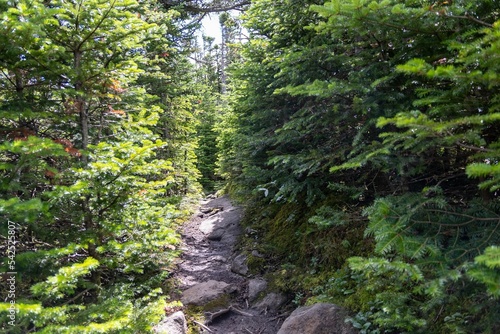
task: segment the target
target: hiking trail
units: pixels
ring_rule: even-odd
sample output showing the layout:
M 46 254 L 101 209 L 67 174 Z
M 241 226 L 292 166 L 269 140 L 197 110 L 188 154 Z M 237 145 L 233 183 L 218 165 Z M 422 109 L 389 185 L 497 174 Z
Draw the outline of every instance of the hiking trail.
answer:
M 243 231 L 240 223 L 243 213 L 242 208 L 233 205 L 227 197 L 203 200 L 199 209 L 188 222 L 184 224 L 181 232 L 183 241 L 182 254 L 177 264 L 177 268 L 174 277 L 182 294 L 181 299 L 185 307 L 193 305 L 203 308 L 205 318 L 203 322 L 188 319 L 189 326 L 198 326 L 200 333 L 246 334 L 276 334 L 279 329 L 285 315 L 275 314 L 279 307 L 286 302 L 282 296 L 265 297 L 259 301 L 257 297 L 262 297 L 267 285 L 263 278 L 249 276 L 244 254 L 236 254 L 236 245 Z M 279 301 L 272 301 L 273 297 Z

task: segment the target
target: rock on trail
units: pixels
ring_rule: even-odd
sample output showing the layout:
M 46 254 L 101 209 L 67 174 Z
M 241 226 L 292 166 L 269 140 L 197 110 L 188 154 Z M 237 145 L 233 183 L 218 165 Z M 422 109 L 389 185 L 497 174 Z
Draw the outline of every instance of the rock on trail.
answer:
M 345 318 L 347 317 L 347 312 L 342 308 L 332 304 L 320 303 L 309 306 L 298 307 L 285 321 L 277 334 L 355 334 L 360 333 L 350 324 L 345 322 Z

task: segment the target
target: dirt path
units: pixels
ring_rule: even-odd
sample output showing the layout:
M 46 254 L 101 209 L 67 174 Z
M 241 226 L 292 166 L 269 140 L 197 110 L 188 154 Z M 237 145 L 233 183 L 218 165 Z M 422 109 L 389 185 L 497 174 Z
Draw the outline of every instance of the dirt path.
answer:
M 231 285 L 231 289 L 229 305 L 221 306 L 221 309 L 230 310 L 215 318 L 212 322 L 206 323 L 206 329 L 196 323 L 201 333 L 244 334 L 276 334 L 282 321 L 274 315 L 267 312 L 249 307 L 247 299 L 248 278 L 231 271 L 231 266 L 234 255 L 235 245 L 241 233 L 240 221 L 242 214 L 242 209 L 232 205 L 228 198 L 222 197 L 202 202 L 199 211 L 183 228 L 182 235 L 184 244 L 183 249 L 183 254 L 180 259 L 175 277 L 179 285 L 180 290 L 185 290 L 197 284 L 213 280 L 227 283 Z M 211 317 L 206 315 L 206 319 Z

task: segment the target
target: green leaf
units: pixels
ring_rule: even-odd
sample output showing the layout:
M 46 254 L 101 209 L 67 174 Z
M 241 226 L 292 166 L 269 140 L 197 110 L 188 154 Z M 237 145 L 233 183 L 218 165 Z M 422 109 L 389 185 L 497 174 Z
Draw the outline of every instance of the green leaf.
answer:
M 99 261 L 91 257 L 87 257 L 82 263 L 76 263 L 70 266 L 61 268 L 59 269 L 57 274 L 48 278 L 45 282 L 38 283 L 32 286 L 31 290 L 36 296 L 53 299 L 59 299 L 65 296 L 72 295 L 75 291 L 81 278 L 97 268 L 99 265 Z

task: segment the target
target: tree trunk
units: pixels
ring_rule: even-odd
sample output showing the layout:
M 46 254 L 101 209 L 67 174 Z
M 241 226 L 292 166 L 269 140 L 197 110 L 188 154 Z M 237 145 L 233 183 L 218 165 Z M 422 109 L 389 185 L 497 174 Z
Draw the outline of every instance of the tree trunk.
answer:
M 76 77 L 75 88 L 77 94 L 76 103 L 78 109 L 80 121 L 81 134 L 82 140 L 81 147 L 84 151 L 87 149 L 89 142 L 89 125 L 87 104 L 83 95 L 83 81 L 81 75 L 81 66 L 82 50 L 74 50 L 74 68 L 76 73 Z M 82 160 L 85 165 L 88 161 L 85 151 L 82 155 Z

